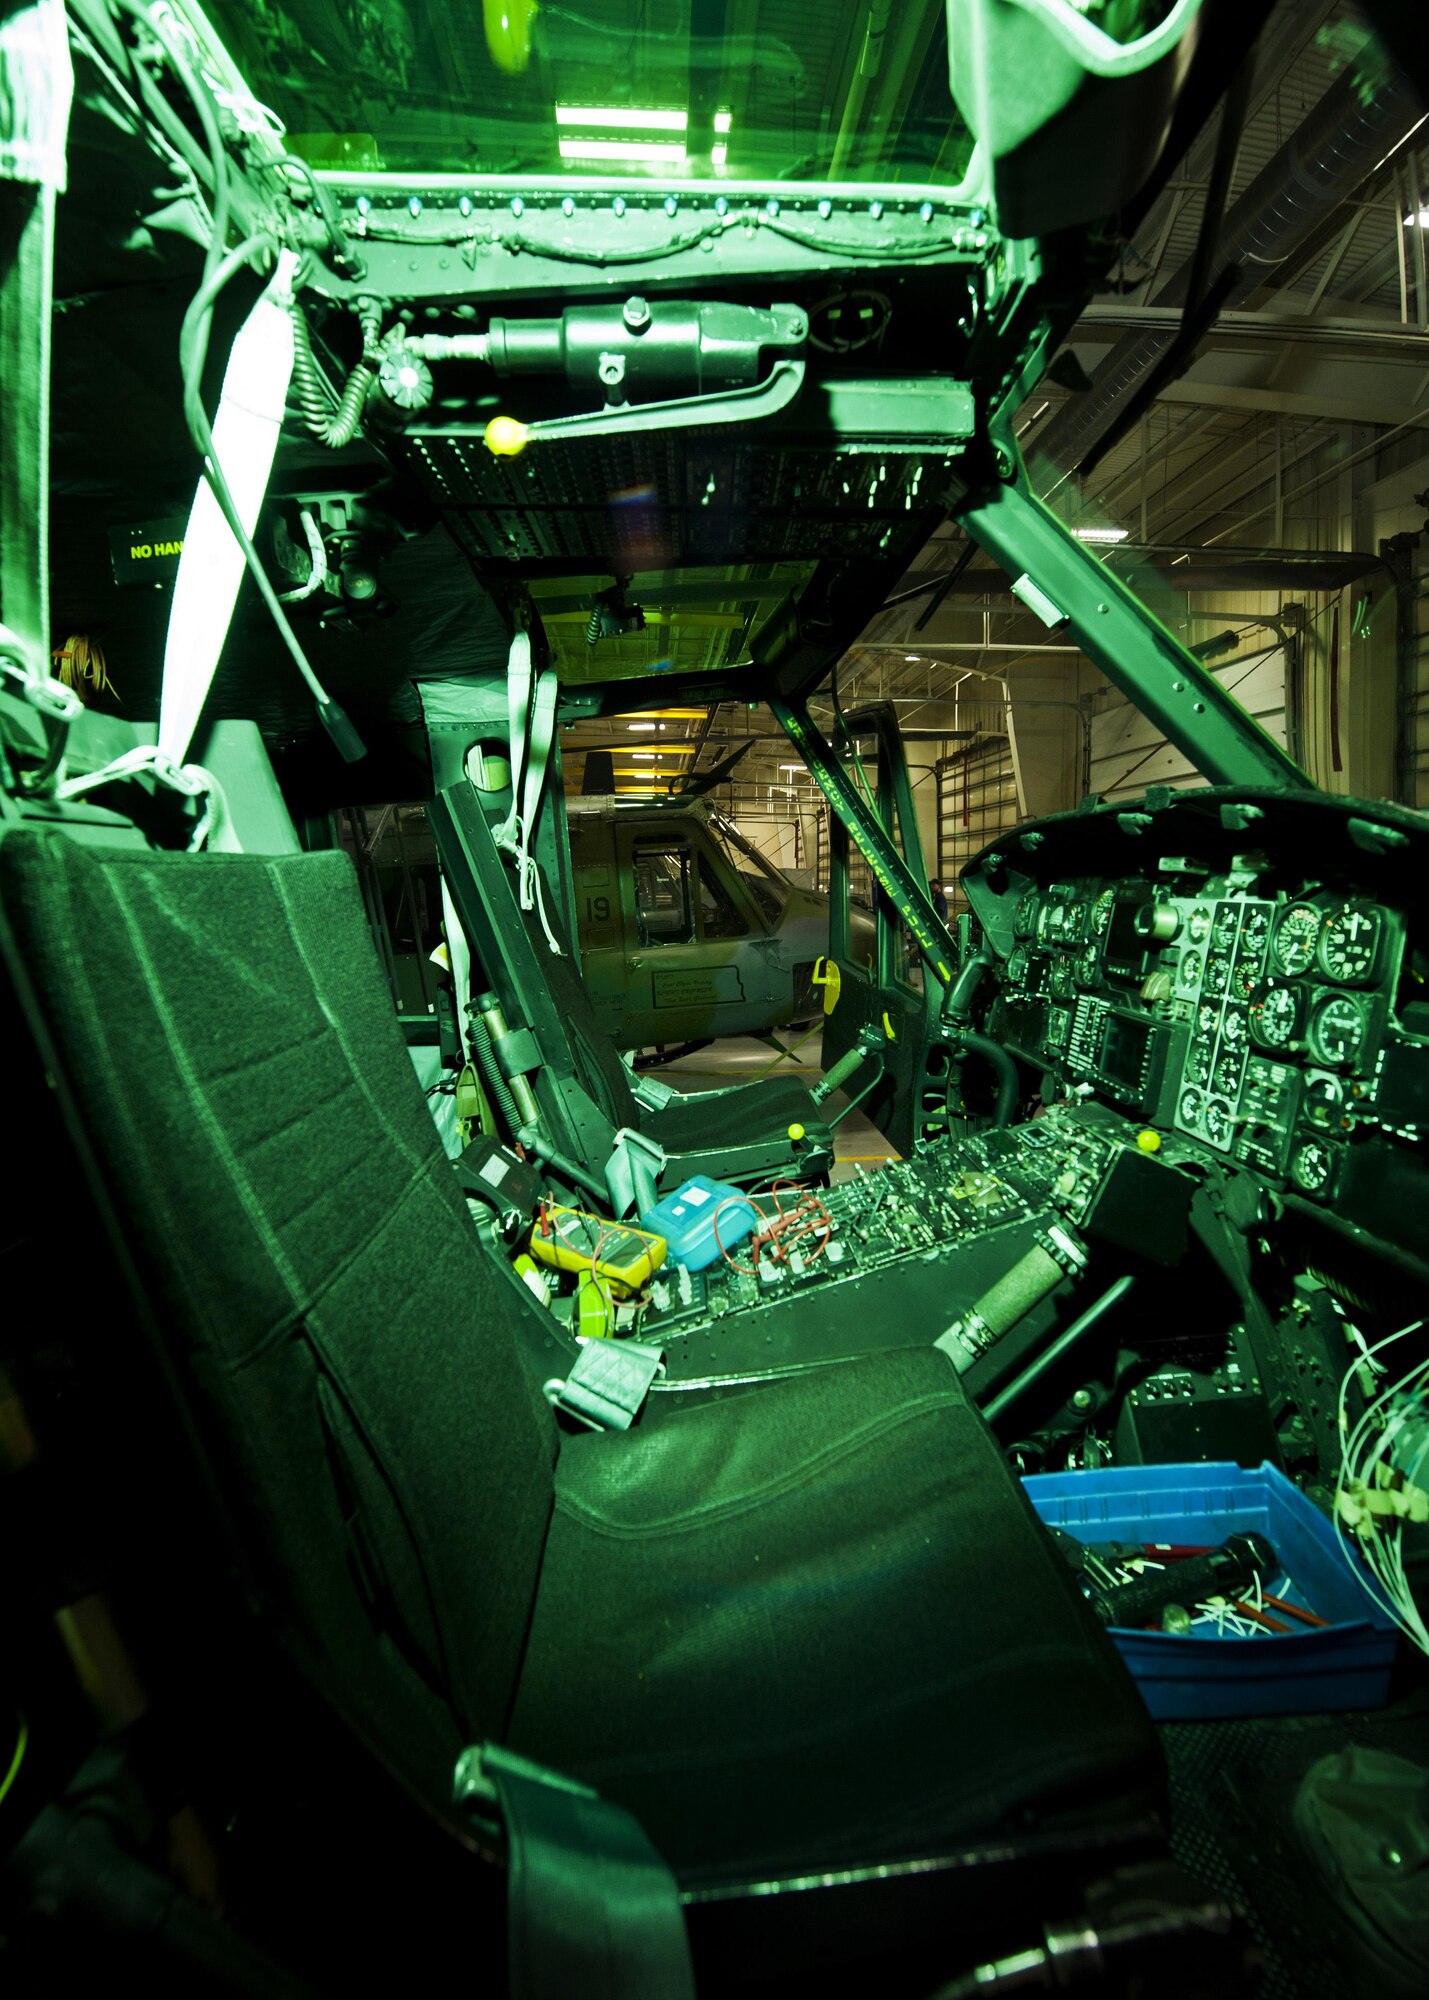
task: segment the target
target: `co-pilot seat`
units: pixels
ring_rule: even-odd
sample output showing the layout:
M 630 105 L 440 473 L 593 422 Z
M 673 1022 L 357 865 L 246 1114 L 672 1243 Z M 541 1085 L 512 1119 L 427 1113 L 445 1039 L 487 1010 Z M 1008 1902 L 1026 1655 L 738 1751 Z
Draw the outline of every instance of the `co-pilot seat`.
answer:
M 59 1090 L 93 1186 L 108 1189 L 130 1272 L 249 1557 L 254 1596 L 315 1683 L 377 1751 L 440 1811 L 462 1745 L 489 1739 L 583 1780 L 635 1813 L 685 1889 L 1023 1840 L 1147 1821 L 1160 1797 L 1159 1751 L 1135 1690 L 929 1330 L 909 1325 L 908 1346 L 709 1400 L 654 1393 L 629 1432 L 567 1434 L 539 1390 L 550 1319 L 477 1231 L 438 1143 L 373 954 L 351 865 L 338 853 L 273 857 L 86 849 L 54 832 L 17 829 L 0 835 L 0 935 L 11 983 Z
M 526 1074 L 554 1148 L 579 1162 L 599 1182 L 619 1132 L 632 1129 L 666 1156 L 654 1175 L 659 1189 L 670 1190 L 696 1172 L 747 1186 L 780 1176 L 813 1176 L 825 1173 L 833 1158 L 832 1135 L 797 1076 L 770 1077 L 723 1090 L 682 1095 L 660 1084 L 636 1083 L 597 1016 L 580 974 L 580 958 L 543 870 L 531 864 L 539 894 L 523 909 L 511 858 L 499 851 L 475 787 L 464 781 L 439 793 L 428 809 L 446 886 L 481 973 L 477 975 L 495 991 L 508 1024 L 532 1030 L 542 1062 Z

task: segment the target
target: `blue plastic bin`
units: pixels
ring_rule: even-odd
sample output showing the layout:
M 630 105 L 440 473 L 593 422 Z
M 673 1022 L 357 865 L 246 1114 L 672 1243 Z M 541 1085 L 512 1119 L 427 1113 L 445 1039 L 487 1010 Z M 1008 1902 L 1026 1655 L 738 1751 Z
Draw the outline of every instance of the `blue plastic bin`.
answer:
M 1254 1470 L 1231 1464 L 1137 1466 L 1027 1476 L 1024 1486 L 1041 1520 L 1087 1544 L 1111 1542 L 1218 1545 L 1234 1532 L 1256 1531 L 1268 1537 L 1295 1589 L 1290 1597 L 1330 1621 L 1328 1627 L 1245 1639 L 1216 1636 L 1212 1627 L 1183 1636 L 1114 1628 L 1112 1636 L 1134 1676 L 1152 1717 L 1159 1720 L 1233 1718 L 1378 1707 L 1385 1702 L 1398 1633 L 1394 1625 L 1362 1586 L 1328 1519 L 1276 1468 L 1265 1462 Z

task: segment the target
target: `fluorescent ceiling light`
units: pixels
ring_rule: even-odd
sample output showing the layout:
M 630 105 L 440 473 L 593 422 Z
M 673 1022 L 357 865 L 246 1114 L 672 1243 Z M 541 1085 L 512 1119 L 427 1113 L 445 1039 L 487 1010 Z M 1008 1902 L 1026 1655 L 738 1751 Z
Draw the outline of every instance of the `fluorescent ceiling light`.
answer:
M 647 751 L 637 750 L 630 753 L 634 758 L 648 760 L 653 759 L 656 753 L 652 751 Z
M 683 133 L 687 126 L 687 113 L 682 110 L 664 110 L 614 107 L 557 105 L 556 110 L 556 124 L 567 126 L 591 126 L 606 130 L 661 131 Z M 717 115 L 716 130 L 720 129 Z
M 726 164 L 728 149 L 727 145 L 721 142 L 714 145 L 711 149 L 711 164 L 718 169 Z
M 1429 228 L 1429 208 L 1420 209 L 1417 213 L 1412 212 L 1404 217 L 1404 223 L 1406 227 L 1414 227 Z
M 657 726 L 654 722 L 644 721 L 631 721 L 627 727 L 632 731 L 642 731 L 653 732 Z
M 1074 528 L 1073 533 L 1076 538 L 1093 543 L 1118 543 L 1127 539 L 1129 531 L 1123 528 L 1090 526 Z
M 716 112 L 714 120 L 714 130 L 717 135 L 726 136 L 731 132 L 732 114 L 727 110 L 721 110 Z
M 681 165 L 686 161 L 687 154 L 684 142 L 670 143 L 632 141 L 609 141 L 563 138 L 558 141 L 560 158 L 567 160 L 620 161 L 638 164 Z

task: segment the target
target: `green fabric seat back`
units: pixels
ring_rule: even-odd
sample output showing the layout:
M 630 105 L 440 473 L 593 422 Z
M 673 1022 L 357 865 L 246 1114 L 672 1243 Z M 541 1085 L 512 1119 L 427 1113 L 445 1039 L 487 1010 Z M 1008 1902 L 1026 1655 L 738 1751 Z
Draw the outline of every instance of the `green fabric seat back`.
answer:
M 15 830 L 0 838 L 0 909 L 85 1118 L 97 1159 L 252 1568 L 255 1592 L 284 1613 L 285 1637 L 349 1720 L 435 1799 L 445 1796 L 458 1743 L 500 1734 L 512 1699 L 553 1501 L 555 1422 L 518 1350 L 524 1316 L 540 1311 L 484 1257 L 409 1064 L 370 940 L 351 863 L 336 852 L 275 858 L 94 850 L 49 833 Z

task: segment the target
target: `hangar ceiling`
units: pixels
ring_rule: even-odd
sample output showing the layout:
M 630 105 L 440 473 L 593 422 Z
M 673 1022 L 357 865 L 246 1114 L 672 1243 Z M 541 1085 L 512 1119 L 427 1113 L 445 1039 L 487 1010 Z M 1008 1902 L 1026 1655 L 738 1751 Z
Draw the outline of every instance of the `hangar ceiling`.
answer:
M 1355 547 L 1354 482 L 1374 472 L 1386 448 L 1429 427 L 1429 123 L 1393 71 L 1376 94 L 1379 142 L 1366 132 L 1365 171 L 1345 196 L 1304 217 L 1286 253 L 1198 345 L 1191 362 L 1082 480 L 1058 442 L 1080 394 L 1048 378 L 1022 407 L 1017 428 L 1039 488 L 1070 521 L 1124 537 L 1107 545 L 1107 561 L 1135 566 L 1162 617 L 1193 644 L 1236 630 L 1247 648 L 1273 638 L 1281 618 L 1314 620 L 1353 579 L 1384 580 L 1377 549 Z M 1008 596 L 1004 581 L 976 556 L 929 614 L 930 595 L 880 613 L 844 662 L 845 696 L 894 699 L 908 725 L 1001 733 L 1020 686 L 1046 699 L 1045 673 L 1071 667 L 1073 655 Z M 1352 97 L 1347 72 L 1368 31 L 1349 0 L 1282 0 L 1259 40 L 1224 210 L 1228 218 L 1256 184 L 1274 197 L 1281 174 L 1293 192 L 1297 155 Z M 1191 273 L 1218 145 L 1213 119 L 1122 251 L 1110 287 L 1091 302 L 1064 346 L 1093 383 L 1120 342 L 1178 329 L 1182 306 L 1164 301 Z M 715 797 L 730 809 L 775 817 L 797 812 L 783 739 L 772 731 Z M 941 530 L 916 557 L 904 589 L 952 567 L 964 543 L 954 529 Z M 705 766 L 744 733 L 742 718 L 726 710 L 710 719 Z M 594 725 L 568 732 L 568 778 L 579 784 L 581 741 Z

